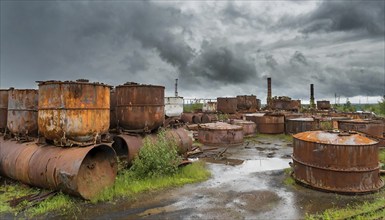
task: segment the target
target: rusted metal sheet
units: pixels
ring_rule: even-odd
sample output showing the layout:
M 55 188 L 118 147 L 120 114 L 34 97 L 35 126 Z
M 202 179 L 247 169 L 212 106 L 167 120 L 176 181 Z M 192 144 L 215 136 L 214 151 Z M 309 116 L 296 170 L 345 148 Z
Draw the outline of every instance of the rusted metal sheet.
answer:
M 7 120 L 8 102 L 8 89 L 0 89 L 0 132 L 4 132 L 7 127 Z
M 343 113 L 344 115 L 353 119 L 372 119 L 373 117 L 372 113 L 368 112 L 354 112 L 350 113 Z
M 10 89 L 8 92 L 8 100 L 7 123 L 7 127 L 10 132 L 16 137 L 25 136 L 37 136 L 38 130 L 38 91 L 34 89 Z
M 286 134 L 294 134 L 307 131 L 318 130 L 320 129 L 320 121 L 316 119 L 312 118 L 293 118 L 295 119 L 290 119 L 285 121 L 285 130 Z
M 80 81 L 53 81 L 39 82 L 39 108 L 38 117 L 39 133 L 44 136 L 47 140 L 52 140 L 56 146 L 70 146 L 74 145 L 83 146 L 95 144 L 99 140 L 101 135 L 107 133 L 110 125 L 110 86 L 98 83 L 90 83 L 85 79 Z
M 111 90 L 110 93 L 110 129 L 114 129 L 117 128 L 117 124 L 116 107 L 117 103 L 116 102 L 116 94 L 115 90 Z
M 257 99 L 255 95 L 244 95 L 240 96 L 237 96 L 237 111 L 240 112 L 256 112 L 257 108 L 258 108 L 257 103 Z
M 218 97 L 217 100 L 217 111 L 223 113 L 227 114 L 231 114 L 236 113 L 237 109 L 237 98 L 235 97 L 223 97 L 225 98 Z
M 163 125 L 165 119 L 164 102 L 164 86 L 146 85 L 142 85 L 134 83 L 127 83 L 116 87 L 117 109 L 117 118 L 120 127 L 131 132 L 146 132 L 154 130 Z
M 333 129 L 338 129 L 338 121 L 351 120 L 351 118 L 347 117 L 331 117 L 330 120 L 331 120 Z
M 183 112 L 183 97 L 165 97 L 165 115 L 168 117 L 175 117 L 180 116 Z
M 242 126 L 243 130 L 244 137 L 251 136 L 255 135 L 256 131 L 256 125 L 255 123 L 251 121 L 239 120 L 230 120 L 230 124 L 239 125 L 237 126 Z
M 184 123 L 197 124 L 202 123 L 202 118 L 203 114 L 201 113 L 184 113 L 181 115 L 181 119 Z
M 343 193 L 362 193 L 376 191 L 384 185 L 379 175 L 378 150 L 377 142 L 368 138 L 357 134 L 341 133 L 335 133 L 323 131 L 309 131 L 293 135 L 293 158 L 294 178 L 298 181 L 317 189 Z
M 317 109 L 322 110 L 327 110 L 331 109 L 331 106 L 330 101 L 324 100 L 320 101 L 317 101 Z
M 383 137 L 384 129 L 384 125 L 382 121 L 378 120 L 366 120 L 357 119 L 353 120 L 344 120 L 338 121 L 338 127 L 340 130 L 349 131 L 356 131 L 371 135 L 372 136 L 381 138 Z
M 201 125 L 198 131 L 198 139 L 201 143 L 206 145 L 221 146 L 234 146 L 242 144 L 244 136 L 243 134 L 243 130 L 242 126 L 235 125 L 231 125 L 226 123 L 220 122 L 210 123 Z
M 109 187 L 114 183 L 117 171 L 117 165 L 116 154 L 112 148 L 106 145 L 96 145 L 80 148 L 62 148 L 49 145 L 43 146 L 39 146 L 35 143 L 26 143 L 22 144 L 12 141 L 8 141 L 0 140 L 0 174 L 33 186 L 57 190 L 73 195 L 79 196 L 85 199 L 91 199 L 103 190 L 104 188 Z
M 202 111 L 205 112 L 212 112 L 212 113 L 217 111 L 217 102 L 207 102 L 203 104 Z

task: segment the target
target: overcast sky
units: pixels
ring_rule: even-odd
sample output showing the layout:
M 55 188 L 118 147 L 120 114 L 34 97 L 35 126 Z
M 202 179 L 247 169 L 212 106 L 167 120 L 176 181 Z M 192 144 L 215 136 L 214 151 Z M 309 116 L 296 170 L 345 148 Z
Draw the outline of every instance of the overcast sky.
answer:
M 244 1 L 238 2 L 214 1 L 31 1 L 1 1 L 0 84 L 2 88 L 37 88 L 35 80 L 73 80 L 81 78 L 102 82 L 115 86 L 128 81 L 166 86 L 166 96 L 174 95 L 174 78 L 179 78 L 179 96 L 208 98 L 252 94 L 266 102 L 266 77 L 272 77 L 273 96 L 287 96 L 309 102 L 309 83 L 315 83 L 315 100 L 328 99 L 334 103 L 334 94 L 341 96 L 341 102 L 345 102 L 347 96 L 354 102 L 376 102 L 385 92 L 385 12 L 384 0 L 370 1 Z

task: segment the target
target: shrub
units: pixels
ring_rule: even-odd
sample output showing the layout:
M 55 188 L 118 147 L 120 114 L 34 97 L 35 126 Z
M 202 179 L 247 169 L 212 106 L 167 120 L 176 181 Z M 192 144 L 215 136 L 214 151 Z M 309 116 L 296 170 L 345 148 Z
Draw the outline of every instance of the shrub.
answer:
M 175 140 L 171 139 L 167 139 L 164 131 L 160 131 L 156 139 L 147 137 L 144 141 L 144 144 L 140 151 L 138 155 L 134 160 L 131 169 L 137 178 L 155 177 L 167 175 L 174 174 L 178 171 L 178 166 L 182 160 L 178 155 L 177 150 L 177 146 Z

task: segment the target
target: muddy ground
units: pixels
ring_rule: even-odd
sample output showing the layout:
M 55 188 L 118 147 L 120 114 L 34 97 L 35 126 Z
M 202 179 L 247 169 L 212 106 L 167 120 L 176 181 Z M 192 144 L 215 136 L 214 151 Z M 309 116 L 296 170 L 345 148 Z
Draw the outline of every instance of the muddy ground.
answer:
M 158 192 L 143 194 L 133 199 L 116 201 L 112 203 L 104 203 L 95 205 L 89 204 L 79 207 L 81 218 L 104 219 L 136 219 L 140 218 L 149 219 L 303 219 L 307 213 L 312 214 L 333 207 L 344 207 L 355 202 L 370 200 L 376 196 L 372 194 L 361 196 L 350 196 L 321 192 L 310 189 L 294 184 L 287 183 L 288 174 L 283 169 L 288 168 L 292 151 L 291 143 L 287 140 L 271 137 L 265 137 L 256 139 L 247 139 L 242 146 L 228 148 L 224 153 L 224 148 L 215 149 L 206 152 L 206 156 L 211 156 L 205 159 L 212 174 L 212 178 L 204 182 Z M 54 217 L 74 218 L 72 216 L 53 216 Z M 213 148 L 203 147 L 207 149 Z

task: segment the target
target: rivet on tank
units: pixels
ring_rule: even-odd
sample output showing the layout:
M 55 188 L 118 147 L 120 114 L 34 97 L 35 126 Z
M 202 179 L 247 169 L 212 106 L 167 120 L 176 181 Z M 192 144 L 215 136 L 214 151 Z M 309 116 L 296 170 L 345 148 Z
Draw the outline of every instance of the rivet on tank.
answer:
M 110 125 L 110 86 L 99 83 L 91 83 L 87 80 L 78 80 L 76 81 L 53 81 L 39 82 L 39 115 L 38 119 L 39 129 L 39 133 L 47 139 L 53 141 L 56 146 L 85 146 L 99 143 L 101 135 L 107 133 Z

